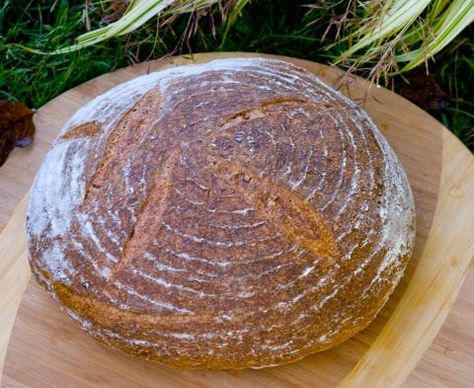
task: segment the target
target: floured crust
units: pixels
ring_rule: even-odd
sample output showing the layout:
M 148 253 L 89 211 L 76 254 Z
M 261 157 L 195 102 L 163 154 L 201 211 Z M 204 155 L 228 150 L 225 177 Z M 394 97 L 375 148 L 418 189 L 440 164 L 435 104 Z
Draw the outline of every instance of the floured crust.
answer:
M 93 336 L 125 352 L 185 368 L 256 368 L 287 363 L 342 342 L 366 326 L 374 318 L 400 280 L 413 248 L 415 220 L 413 200 L 406 176 L 394 152 L 364 111 L 303 69 L 281 61 L 255 58 L 218 60 L 202 65 L 184 66 L 137 78 L 113 89 L 84 106 L 68 122 L 48 154 L 32 189 L 27 220 L 31 266 L 37 279 L 59 301 L 67 314 Z

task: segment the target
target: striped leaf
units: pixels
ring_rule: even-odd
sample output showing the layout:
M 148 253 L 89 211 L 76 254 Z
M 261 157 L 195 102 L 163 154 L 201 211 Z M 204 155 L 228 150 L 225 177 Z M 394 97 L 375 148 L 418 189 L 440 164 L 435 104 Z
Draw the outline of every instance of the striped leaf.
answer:
M 474 21 L 474 1 L 453 0 L 450 5 L 438 22 L 434 24 L 432 33 L 433 39 L 430 39 L 428 44 L 424 47 L 397 56 L 397 61 L 402 62 L 410 62 L 401 71 L 407 71 L 412 69 L 441 50 L 447 45 L 467 26 Z

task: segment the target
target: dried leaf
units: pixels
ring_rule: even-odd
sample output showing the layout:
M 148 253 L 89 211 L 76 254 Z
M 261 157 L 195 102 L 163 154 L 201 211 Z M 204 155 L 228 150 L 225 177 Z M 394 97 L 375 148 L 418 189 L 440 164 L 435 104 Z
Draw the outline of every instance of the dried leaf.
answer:
M 447 94 L 439 85 L 434 77 L 426 73 L 422 70 L 415 70 L 408 78 L 408 83 L 400 89 L 400 94 L 420 107 L 425 110 L 441 110 L 446 108 L 449 104 L 449 99 Z
M 28 146 L 32 143 L 35 130 L 32 118 L 33 116 L 33 112 L 25 106 L 19 103 L 4 101 L 0 101 L 0 167 L 5 162 L 9 154 L 13 149 L 15 147 L 24 147 Z
M 116 21 L 120 19 L 123 15 L 127 9 L 128 6 L 130 2 L 129 0 L 113 0 L 110 2 L 109 11 L 111 12 L 102 17 L 101 23 L 106 25 Z

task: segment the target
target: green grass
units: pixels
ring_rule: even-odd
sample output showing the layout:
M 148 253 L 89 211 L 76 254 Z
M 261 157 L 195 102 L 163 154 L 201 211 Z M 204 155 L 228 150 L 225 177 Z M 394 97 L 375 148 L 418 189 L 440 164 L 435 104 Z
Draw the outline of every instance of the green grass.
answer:
M 198 31 L 188 40 L 180 39 L 186 28 L 196 22 L 196 17 L 181 16 L 171 25 L 160 29 L 157 41 L 156 21 L 150 21 L 143 28 L 129 36 L 122 37 L 66 55 L 48 56 L 33 54 L 23 47 L 29 47 L 45 51 L 52 51 L 73 42 L 75 36 L 86 31 L 83 20 L 83 1 L 38 1 L 10 0 L 0 5 L 0 99 L 20 101 L 31 107 L 37 108 L 66 90 L 84 81 L 134 62 L 157 58 L 169 53 L 180 53 L 212 51 L 248 51 L 279 54 L 303 58 L 329 64 L 345 47 L 340 42 L 327 49 L 328 44 L 336 42 L 336 25 L 325 31 L 331 19 L 344 11 L 344 2 L 329 9 L 315 9 L 308 13 L 309 9 L 302 6 L 309 1 L 273 0 L 254 0 L 247 6 L 223 42 L 225 32 L 219 13 L 201 15 Z M 450 97 L 450 106 L 442 111 L 430 112 L 459 137 L 474 152 L 474 120 L 472 94 L 469 87 L 474 84 L 474 31 L 472 27 L 467 29 L 448 47 L 436 56 L 436 61 L 430 63 L 430 72 Z M 397 92 L 405 81 L 399 76 L 391 79 L 391 86 Z M 91 25 L 99 26 L 100 15 L 90 9 Z M 325 1 L 326 5 L 340 3 L 335 1 Z M 326 39 L 320 40 L 326 31 Z

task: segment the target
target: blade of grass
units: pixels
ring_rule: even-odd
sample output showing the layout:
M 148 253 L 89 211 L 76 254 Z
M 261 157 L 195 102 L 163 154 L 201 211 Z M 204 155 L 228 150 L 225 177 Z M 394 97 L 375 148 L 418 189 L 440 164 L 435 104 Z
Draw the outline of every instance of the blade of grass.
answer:
M 474 21 L 474 0 L 453 0 L 441 19 L 434 25 L 433 30 L 434 39 L 429 42 L 426 46 L 410 52 L 402 54 L 397 56 L 397 60 L 401 62 L 410 62 L 401 71 L 407 71 L 412 69 L 444 48 L 448 44 L 465 28 Z
M 352 37 L 363 36 L 357 42 L 342 54 L 342 56 L 349 57 L 353 54 L 361 49 L 370 45 L 378 40 L 394 35 L 404 27 L 413 23 L 428 5 L 431 0 L 394 0 L 389 7 L 379 13 L 379 19 L 375 21 L 375 24 L 363 24 L 360 29 L 351 34 Z
M 57 54 L 68 53 L 89 46 L 93 45 L 111 38 L 127 34 L 139 28 L 152 18 L 158 16 L 193 12 L 216 4 L 219 0 L 188 0 L 176 5 L 174 0 L 132 0 L 129 5 L 123 16 L 118 20 L 106 26 L 83 34 L 77 38 L 77 43 L 54 51 L 50 54 Z M 241 9 L 250 0 L 239 0 L 236 7 Z
M 165 8 L 171 4 L 174 0 L 157 0 L 153 1 L 143 0 L 137 0 L 130 3 L 124 15 L 119 20 L 104 27 L 83 34 L 77 38 L 77 44 L 73 45 L 53 51 L 51 54 L 60 54 L 72 52 L 85 47 L 90 46 L 115 36 L 119 36 L 127 33 L 139 27 L 158 14 Z
M 250 0 L 237 0 L 235 7 L 231 12 L 228 17 L 228 19 L 226 25 L 221 43 L 220 48 L 224 45 L 231 27 L 235 22 L 245 6 L 249 3 Z

